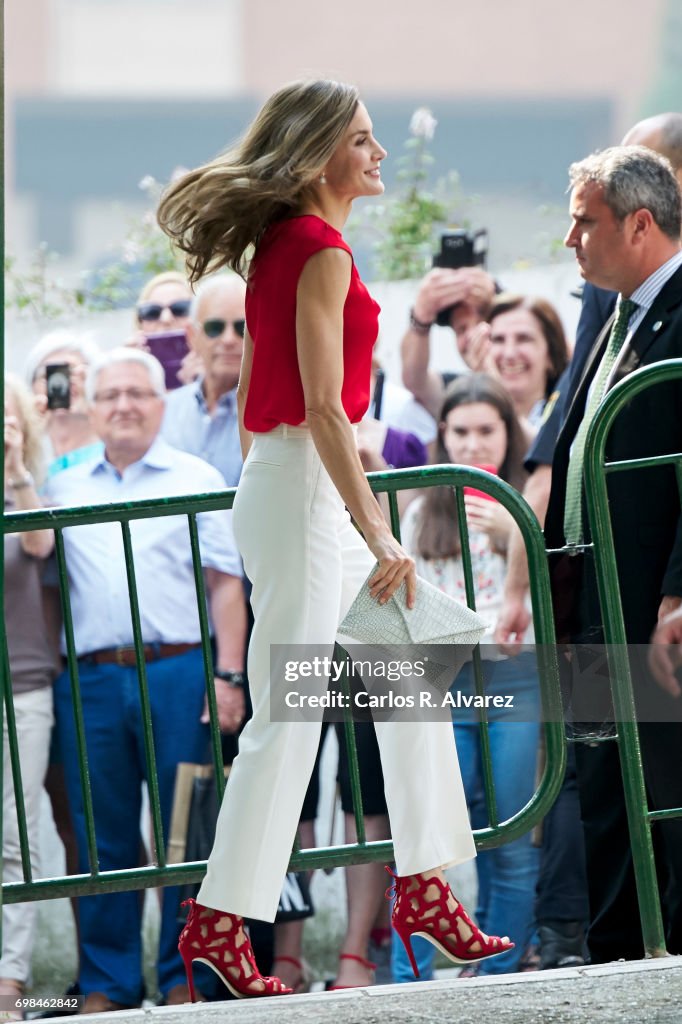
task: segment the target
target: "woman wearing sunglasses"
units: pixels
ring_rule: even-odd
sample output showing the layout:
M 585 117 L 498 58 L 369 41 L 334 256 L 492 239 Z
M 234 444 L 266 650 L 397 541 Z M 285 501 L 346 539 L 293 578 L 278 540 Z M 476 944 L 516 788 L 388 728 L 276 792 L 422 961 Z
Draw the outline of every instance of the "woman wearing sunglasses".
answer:
M 187 349 L 186 331 L 189 320 L 193 292 L 185 276 L 177 271 L 167 271 L 156 275 L 145 284 L 140 293 L 135 308 L 135 333 L 127 344 L 152 352 L 166 365 L 163 354 L 153 343 L 153 335 L 177 334 L 179 341 L 173 341 L 174 345 L 180 344 L 185 356 L 169 353 L 169 359 L 182 358 L 175 386 L 193 381 L 202 371 L 201 361 L 194 351 Z
M 378 328 L 378 308 L 361 281 L 341 232 L 355 198 L 383 194 L 380 165 L 386 153 L 374 136 L 372 122 L 354 87 L 330 81 L 307 81 L 285 86 L 270 98 L 235 148 L 171 184 L 159 207 L 159 223 L 186 254 L 192 281 L 224 264 L 247 277 L 246 330 L 238 399 L 245 463 L 234 507 L 234 532 L 253 588 L 251 600 L 255 622 L 248 654 L 253 716 L 244 730 L 223 801 L 207 873 L 179 942 L 194 1000 L 192 965 L 198 960 L 211 967 L 237 997 L 255 997 L 290 993 L 279 979 L 260 976 L 242 918 L 273 920 L 317 750 L 321 723 L 270 714 L 270 645 L 320 645 L 331 656 L 339 623 L 371 572 L 370 593 L 382 604 L 405 582 L 408 606 L 413 607 L 416 584 L 414 564 L 390 532 L 362 470 L 353 428 L 368 408 L 371 359 Z M 476 960 L 503 952 L 511 943 L 481 934 L 445 883 L 442 867 L 470 859 L 475 854 L 451 727 L 446 723 L 376 722 L 398 873 L 393 921 L 408 945 L 413 932 L 425 933 L 451 960 Z M 278 673 L 271 685 L 288 689 Z M 321 694 L 327 689 L 327 678 L 319 680 Z

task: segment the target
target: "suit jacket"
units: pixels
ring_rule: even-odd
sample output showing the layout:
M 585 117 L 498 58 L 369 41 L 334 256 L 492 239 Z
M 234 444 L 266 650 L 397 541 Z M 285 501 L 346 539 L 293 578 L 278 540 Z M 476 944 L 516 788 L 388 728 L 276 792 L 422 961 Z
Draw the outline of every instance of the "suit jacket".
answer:
M 532 473 L 538 465 L 551 465 L 558 435 L 566 415 L 568 396 L 573 394 L 575 382 L 580 380 L 593 345 L 615 307 L 617 294 L 586 282 L 583 291 L 581 312 L 576 334 L 575 346 L 571 360 L 556 385 L 555 392 L 558 396 L 551 411 L 542 424 L 526 456 L 525 465 L 527 470 Z
M 662 594 L 682 595 L 682 530 L 680 526 L 680 499 L 673 466 L 616 473 L 608 477 L 608 492 L 626 631 L 630 643 L 648 643 Z M 682 381 L 651 387 L 632 400 L 620 413 L 613 426 L 607 444 L 607 459 L 616 460 L 682 452 Z M 567 472 L 570 456 L 570 448 L 583 417 L 588 391 L 606 346 L 613 319 L 611 315 L 586 360 L 582 374 L 576 373 L 568 388 L 565 420 L 558 437 L 553 462 L 552 487 L 545 526 L 545 540 L 549 549 L 564 545 L 563 522 Z M 682 358 L 682 267 L 678 269 L 662 289 L 631 340 L 630 350 L 615 374 L 614 383 L 641 366 L 667 359 Z M 594 596 L 578 590 L 575 599 L 595 609 Z M 562 574 L 556 563 L 552 567 L 556 593 Z M 594 588 L 594 581 L 585 574 L 579 588 Z

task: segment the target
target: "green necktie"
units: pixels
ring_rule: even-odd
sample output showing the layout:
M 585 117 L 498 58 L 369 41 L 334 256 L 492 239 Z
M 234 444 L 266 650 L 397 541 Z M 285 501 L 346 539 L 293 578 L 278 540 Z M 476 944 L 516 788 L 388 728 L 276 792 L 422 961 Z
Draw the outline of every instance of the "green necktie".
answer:
M 628 332 L 628 324 L 637 304 L 628 299 L 622 299 L 601 361 L 594 378 L 581 424 L 576 434 L 571 451 L 567 475 L 564 521 L 564 534 L 568 545 L 579 545 L 583 539 L 582 516 L 582 478 L 586 437 L 589 427 L 604 396 L 607 383 Z

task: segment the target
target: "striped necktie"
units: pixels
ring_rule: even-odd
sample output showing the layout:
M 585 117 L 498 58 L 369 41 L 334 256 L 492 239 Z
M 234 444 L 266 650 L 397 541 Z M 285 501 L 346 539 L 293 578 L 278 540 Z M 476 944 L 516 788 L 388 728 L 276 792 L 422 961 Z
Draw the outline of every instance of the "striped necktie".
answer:
M 582 505 L 582 478 L 586 437 L 591 423 L 604 396 L 609 378 L 627 335 L 629 321 L 637 307 L 636 303 L 628 299 L 621 299 L 605 351 L 594 378 L 581 424 L 576 434 L 571 451 L 567 475 L 564 521 L 564 534 L 568 545 L 580 545 L 583 540 Z

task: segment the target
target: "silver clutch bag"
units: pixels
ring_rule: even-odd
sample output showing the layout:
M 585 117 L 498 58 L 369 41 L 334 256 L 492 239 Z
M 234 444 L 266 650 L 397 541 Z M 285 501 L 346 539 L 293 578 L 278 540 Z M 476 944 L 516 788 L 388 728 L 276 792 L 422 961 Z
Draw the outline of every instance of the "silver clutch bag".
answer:
M 382 605 L 370 595 L 368 581 L 376 572 L 376 565 L 372 570 L 338 629 L 339 634 L 362 644 L 379 646 L 385 648 L 394 645 L 458 645 L 471 648 L 479 642 L 485 631 L 485 622 L 478 614 L 418 576 L 415 606 L 409 610 L 406 605 L 406 587 L 403 583 L 389 601 Z

